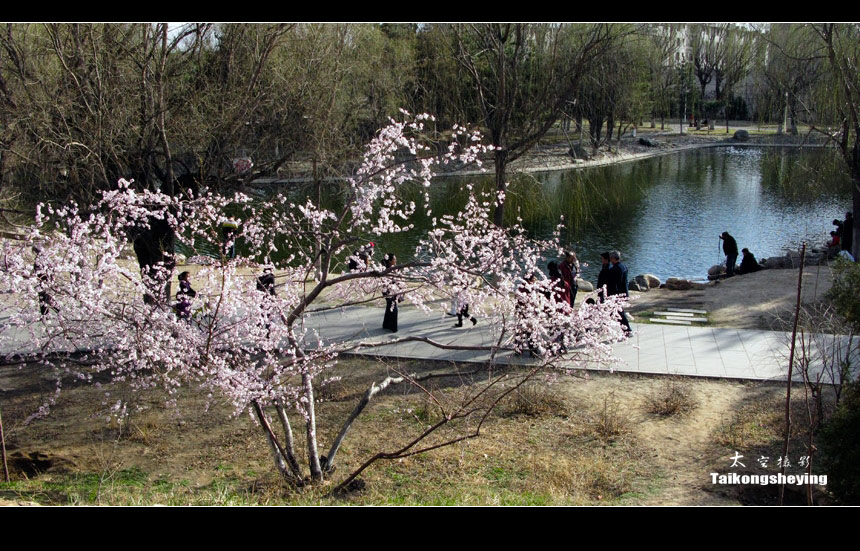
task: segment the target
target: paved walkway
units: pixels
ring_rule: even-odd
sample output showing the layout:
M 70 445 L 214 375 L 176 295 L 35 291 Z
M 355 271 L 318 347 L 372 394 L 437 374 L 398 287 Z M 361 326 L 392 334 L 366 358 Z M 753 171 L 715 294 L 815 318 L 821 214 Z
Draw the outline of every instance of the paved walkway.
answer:
M 613 368 L 620 372 L 758 380 L 784 381 L 787 373 L 790 333 L 758 330 L 647 324 L 633 322 L 634 336 L 626 342 L 613 345 L 613 353 L 620 361 Z M 307 319 L 307 328 L 314 330 L 323 342 L 361 341 L 379 343 L 411 336 L 420 336 L 444 345 L 473 347 L 490 346 L 498 342 L 499 336 L 485 319 L 473 327 L 467 320 L 463 328 L 454 328 L 456 317 L 435 313 L 428 314 L 406 305 L 399 310 L 399 332 L 395 334 L 381 328 L 384 312 L 382 307 L 355 307 L 335 309 L 312 314 Z M 389 345 L 358 349 L 354 353 L 373 356 L 465 362 L 487 362 L 490 358 L 490 352 L 473 350 L 447 350 L 422 342 L 411 341 Z M 37 352 L 27 332 L 21 331 L 5 336 L 0 347 L 8 350 L 10 345 L 20 352 Z M 847 351 L 847 338 L 843 336 L 816 335 L 812 349 L 831 353 L 837 344 Z M 495 362 L 526 364 L 534 361 L 529 356 L 517 357 L 509 350 L 496 355 Z M 860 366 L 860 348 L 856 339 L 853 343 L 852 365 Z M 607 371 L 607 367 L 587 363 L 570 367 Z M 812 377 L 821 372 L 821 361 L 812 363 Z M 824 373 L 822 381 L 833 382 L 834 378 Z M 803 380 L 796 370 L 793 379 Z
M 738 379 L 784 381 L 787 374 L 790 333 L 770 331 L 704 327 L 668 326 L 653 324 L 633 323 L 635 334 L 628 342 L 615 344 L 612 351 L 621 361 L 614 369 L 621 372 L 727 378 Z M 382 329 L 383 308 L 356 307 L 317 313 L 309 317 L 308 326 L 318 331 L 323 340 L 358 340 L 379 342 L 410 336 L 422 336 L 447 345 L 486 346 L 493 344 L 498 337 L 489 324 L 480 320 L 474 328 L 467 320 L 463 328 L 453 327 L 457 317 L 425 313 L 414 308 L 404 307 L 399 310 L 399 332 L 394 334 Z M 483 362 L 489 359 L 489 352 L 444 350 L 422 342 L 408 342 L 359 350 L 358 354 L 405 358 L 420 358 L 468 362 Z M 816 339 L 818 346 L 830 347 L 839 342 L 847 349 L 847 337 L 818 335 Z M 530 359 L 516 357 L 509 351 L 496 356 L 496 361 L 503 363 L 528 363 Z M 856 340 L 853 365 L 860 363 Z M 602 369 L 595 365 L 585 365 L 585 369 Z M 814 374 L 822 369 L 818 364 L 811 370 Z M 802 380 L 796 372 L 792 379 Z

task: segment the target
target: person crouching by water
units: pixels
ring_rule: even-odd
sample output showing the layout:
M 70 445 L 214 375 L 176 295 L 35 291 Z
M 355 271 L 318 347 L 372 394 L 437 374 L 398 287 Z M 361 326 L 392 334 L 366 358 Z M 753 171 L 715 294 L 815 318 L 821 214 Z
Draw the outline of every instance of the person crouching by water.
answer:
M 743 257 L 739 268 L 737 274 L 740 275 L 757 272 L 757 271 L 761 270 L 761 267 L 752 253 L 746 248 L 742 248 Z
M 188 271 L 184 271 L 178 275 L 179 284 L 179 288 L 177 292 L 177 303 L 175 309 L 179 319 L 190 320 L 191 316 L 192 299 L 196 296 L 196 291 L 194 291 L 190 285 L 189 278 L 190 274 Z
M 726 256 L 726 276 L 730 277 L 734 275 L 735 265 L 738 255 L 738 250 L 736 240 L 725 230 L 719 237 L 723 242 L 723 251 Z
M 386 299 L 386 308 L 383 323 L 383 329 L 387 329 L 393 332 L 398 332 L 398 310 L 397 303 L 403 301 L 403 295 L 398 293 L 399 287 L 396 281 L 392 280 L 383 290 L 382 294 Z M 395 266 L 397 261 L 396 256 L 392 253 L 388 253 L 383 258 L 386 269 Z

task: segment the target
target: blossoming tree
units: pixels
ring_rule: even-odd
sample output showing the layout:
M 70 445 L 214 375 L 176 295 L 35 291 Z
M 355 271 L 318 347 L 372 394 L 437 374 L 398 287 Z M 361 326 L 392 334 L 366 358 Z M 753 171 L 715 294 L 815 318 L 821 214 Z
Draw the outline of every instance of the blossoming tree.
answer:
M 40 208 L 24 242 L 3 241 L 0 290 L 11 291 L 0 307 L 6 320 L 0 331 L 0 350 L 9 357 L 68 360 L 73 374 L 91 382 L 98 373 L 141 390 L 159 387 L 173 397 L 182 386 L 196 386 L 208 395 L 225 397 L 237 413 L 250 413 L 270 447 L 277 470 L 294 487 L 330 479 L 339 450 L 353 423 L 377 393 L 392 385 L 411 384 L 429 393 L 442 414 L 406 445 L 374 454 L 341 480 L 341 488 L 376 461 L 412 455 L 478 435 L 489 413 L 507 393 L 538 373 L 554 374 L 587 361 L 610 362 L 610 344 L 625 338 L 615 317 L 621 305 L 614 299 L 572 308 L 554 299 L 553 284 L 537 269 L 544 251 L 560 251 L 558 236 L 542 241 L 531 239 L 519 224 L 505 229 L 492 224 L 492 210 L 498 198 L 472 193 L 459 215 L 436 217 L 411 258 L 389 265 L 354 252 L 371 240 L 410 229 L 417 209 L 430 210 L 429 189 L 435 168 L 446 163 L 480 163 L 479 155 L 487 151 L 479 135 L 455 126 L 445 155 L 438 156 L 427 114 L 402 122 L 392 121 L 366 148 L 362 163 L 348 180 L 341 208 L 332 211 L 310 202 L 295 203 L 280 195 L 261 204 L 240 193 L 227 198 L 204 191 L 189 199 L 134 189 L 133 183 L 123 180 L 85 213 L 73 204 L 60 209 Z M 530 348 L 542 353 L 521 368 L 491 371 L 455 404 L 437 402 L 422 381 L 431 376 L 395 371 L 367 389 L 324 454 L 317 429 L 315 385 L 324 380 L 340 354 L 416 340 L 445 349 L 488 350 L 491 364 L 514 351 Z M 384 292 L 404 297 L 429 315 L 445 310 L 448 297 L 455 296 L 493 325 L 494 343 L 478 346 L 434 340 L 423 334 L 410 334 L 389 340 L 353 339 L 328 343 L 308 327 L 316 311 L 364 303 Z M 208 260 L 193 277 L 198 290 L 191 319 L 177 315 L 165 293 L 152 293 L 173 278 L 174 260 L 142 271 L 126 258 L 129 240 L 156 220 L 170 225 L 178 239 L 195 251 L 209 251 Z M 279 286 L 274 294 L 256 278 L 277 258 Z M 402 199 L 400 186 L 417 182 L 425 189 L 423 206 Z M 303 423 L 305 453 L 298 452 L 289 413 L 298 412 Z M 223 222 L 240 221 L 224 243 Z M 443 434 L 442 429 L 460 422 L 469 428 Z M 357 270 L 336 271 L 349 260 L 356 261 Z M 120 414 L 126 405 L 117 401 L 114 408 Z M 238 255 L 228 253 L 239 242 Z

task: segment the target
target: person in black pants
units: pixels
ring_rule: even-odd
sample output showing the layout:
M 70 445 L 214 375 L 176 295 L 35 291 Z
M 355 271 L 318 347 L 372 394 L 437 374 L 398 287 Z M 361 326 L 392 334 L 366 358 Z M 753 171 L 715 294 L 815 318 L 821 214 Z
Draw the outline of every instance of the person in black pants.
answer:
M 610 291 L 609 270 L 611 268 L 610 259 L 610 252 L 602 252 L 600 254 L 602 267 L 598 275 L 597 284 L 598 294 L 601 303 L 605 300 L 605 296 L 611 295 Z M 604 292 L 603 287 L 606 286 L 606 291 Z
M 402 295 L 397 294 L 397 282 L 393 282 L 384 289 L 382 293 L 386 300 L 386 308 L 383 323 L 383 329 L 387 329 L 393 332 L 398 332 L 398 308 L 397 303 L 402 301 Z M 389 253 L 384 256 L 385 267 L 388 268 L 395 266 L 397 261 L 396 257 L 393 253 Z
M 629 296 L 628 285 L 628 270 L 625 264 L 621 263 L 621 256 L 619 251 L 613 251 L 609 253 L 610 255 L 610 261 L 612 265 L 609 269 L 609 281 L 611 282 L 608 286 L 608 293 L 610 296 L 617 295 Z M 633 333 L 625 312 L 621 309 L 620 314 L 622 325 L 626 328 L 626 332 L 628 336 Z
M 735 266 L 738 256 L 738 249 L 736 240 L 725 230 L 720 236 L 723 241 L 723 251 L 726 256 L 726 271 L 727 277 L 734 276 Z
M 176 296 L 177 297 L 176 312 L 179 319 L 190 321 L 191 317 L 192 299 L 196 296 L 196 292 L 191 286 L 189 280 L 190 272 L 184 271 L 178 275 L 179 289 Z

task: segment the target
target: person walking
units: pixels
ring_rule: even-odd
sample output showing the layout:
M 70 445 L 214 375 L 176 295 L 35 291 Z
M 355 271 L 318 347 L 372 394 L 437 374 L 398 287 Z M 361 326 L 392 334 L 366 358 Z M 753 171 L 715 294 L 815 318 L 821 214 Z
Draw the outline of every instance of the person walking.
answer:
M 38 246 L 33 246 L 32 249 L 35 255 L 33 271 L 38 281 L 38 298 L 40 315 L 44 318 L 52 308 L 55 312 L 59 312 L 58 308 L 55 304 L 49 292 L 50 287 L 53 283 L 53 277 L 49 271 L 45 268 L 45 264 L 42 258 L 42 249 Z
M 580 264 L 574 251 L 567 251 L 564 259 L 559 265 L 559 267 L 562 277 L 568 285 L 570 290 L 569 294 L 570 298 L 569 304 L 573 308 L 578 288 L 577 279 L 580 273 Z
M 720 235 L 720 239 L 723 240 L 723 251 L 726 256 L 726 271 L 727 277 L 731 277 L 734 275 L 735 265 L 738 255 L 738 249 L 736 240 L 726 230 Z
M 383 329 L 387 329 L 393 332 L 398 332 L 398 308 L 397 304 L 403 300 L 402 294 L 399 294 L 399 286 L 396 281 L 391 280 L 381 293 L 386 298 L 386 308 L 383 321 Z M 396 265 L 396 257 L 393 253 L 389 253 L 384 256 L 385 268 L 387 269 Z
M 238 223 L 232 220 L 227 220 L 221 223 L 222 237 L 222 251 L 225 257 L 229 259 L 235 258 L 236 254 L 236 241 L 239 227 Z
M 600 252 L 601 269 L 598 275 L 597 282 L 598 295 L 601 303 L 604 302 L 606 296 L 610 294 L 609 270 L 611 266 L 610 261 L 610 252 Z
M 263 274 L 258 277 L 256 283 L 256 287 L 258 291 L 265 293 L 261 302 L 261 325 L 267 329 L 267 340 L 271 334 L 271 327 L 270 314 L 274 304 L 272 297 L 276 297 L 275 278 L 272 268 L 268 266 L 264 268 Z
M 455 296 L 454 301 L 456 302 L 456 306 L 458 322 L 453 327 L 463 327 L 463 319 L 465 318 L 471 321 L 473 326 L 477 324 L 477 319 L 469 314 L 469 305 L 466 292 L 469 286 L 469 284 L 463 288 L 459 289 Z
M 184 271 L 178 275 L 179 287 L 176 297 L 177 297 L 176 312 L 179 319 L 190 320 L 191 316 L 192 299 L 197 295 L 191 286 L 189 280 L 190 272 Z
M 557 262 L 551 261 L 548 265 L 549 276 L 553 283 L 553 299 L 558 302 L 570 305 L 571 301 L 570 298 L 571 292 L 569 284 L 563 277 Z
M 611 283 L 608 287 L 608 292 L 609 296 L 620 295 L 629 296 L 628 285 L 628 270 L 625 264 L 621 262 L 621 253 L 616 250 L 609 252 L 611 266 L 609 269 L 608 278 Z M 627 316 L 623 309 L 620 312 L 621 324 L 626 328 L 626 332 L 629 337 L 633 333 Z

